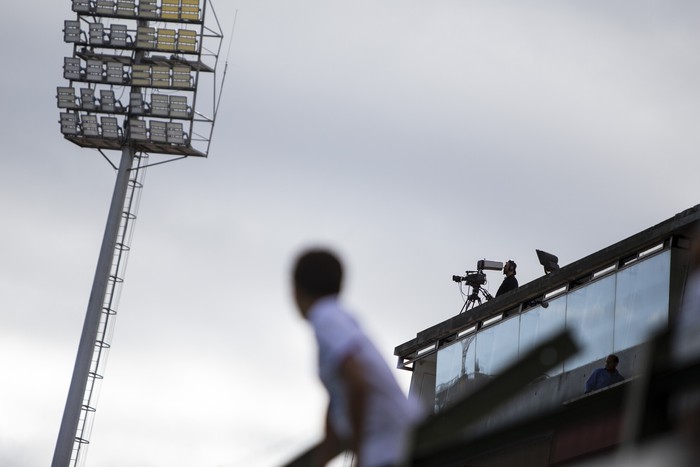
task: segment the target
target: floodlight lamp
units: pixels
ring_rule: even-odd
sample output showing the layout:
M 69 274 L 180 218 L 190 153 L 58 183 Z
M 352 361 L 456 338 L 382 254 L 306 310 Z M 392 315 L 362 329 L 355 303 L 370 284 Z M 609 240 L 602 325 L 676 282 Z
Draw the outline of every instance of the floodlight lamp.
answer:
M 179 14 L 180 0 L 161 0 L 161 18 L 166 19 L 178 20 L 180 16 Z
M 96 5 L 96 13 L 100 15 L 106 15 L 110 16 L 115 14 L 115 4 L 113 0 L 97 0 Z
M 120 16 L 124 16 L 131 17 L 135 16 L 135 0 L 117 0 L 117 14 Z
M 81 79 L 84 70 L 81 66 L 81 61 L 79 58 L 71 57 L 64 57 L 64 78 L 71 80 L 77 80 Z
M 178 31 L 177 44 L 177 50 L 190 53 L 196 53 L 197 49 L 197 33 L 194 31 L 182 29 Z
M 183 145 L 185 144 L 185 138 L 182 123 L 166 123 L 167 133 L 167 139 L 168 143 Z
M 126 25 L 118 24 L 110 24 L 110 31 L 109 38 L 111 46 L 127 48 L 128 38 L 128 31 Z
M 162 94 L 151 94 L 151 111 L 152 115 L 159 116 L 169 116 L 169 96 Z
M 94 110 L 96 107 L 95 99 L 94 90 L 90 88 L 81 88 L 80 92 L 81 96 L 80 100 L 81 104 L 81 108 L 85 110 Z
M 158 19 L 156 0 L 140 0 L 138 7 L 138 16 L 142 18 L 153 19 Z
M 104 116 L 101 118 L 102 136 L 105 138 L 118 139 L 121 135 L 121 130 L 118 124 L 117 118 L 113 117 L 108 117 Z
M 173 66 L 173 87 L 181 89 L 193 88 L 194 84 L 191 74 L 192 69 L 188 66 Z
M 137 30 L 137 40 L 136 44 L 137 48 L 150 49 L 155 49 L 156 45 L 156 32 L 155 28 L 144 26 L 139 26 Z
M 156 49 L 160 50 L 169 51 L 175 51 L 176 47 L 176 30 L 172 29 L 160 28 L 157 33 L 157 38 Z
M 81 38 L 81 29 L 79 21 L 70 20 L 66 20 L 64 23 L 64 41 L 68 43 L 79 43 Z
M 99 130 L 99 126 L 97 122 L 97 117 L 94 115 L 83 115 L 81 119 L 81 123 L 84 136 L 100 136 Z
M 129 113 L 133 115 L 142 115 L 145 111 L 143 99 L 143 95 L 139 92 L 133 92 L 130 94 L 129 107 Z
M 190 116 L 191 109 L 188 105 L 186 96 L 170 96 L 169 100 L 169 104 L 170 116 L 176 118 L 189 118 Z
M 73 0 L 72 3 L 73 3 L 72 7 L 73 11 L 80 13 L 89 13 L 90 11 L 90 4 L 89 0 Z
M 147 137 L 146 122 L 142 120 L 131 119 L 128 126 L 129 130 L 129 138 L 140 141 L 147 141 L 148 139 Z
M 167 143 L 167 129 L 166 122 L 156 121 L 151 121 L 149 125 L 150 131 L 150 141 L 158 143 Z
M 559 269 L 558 261 L 558 257 L 552 254 L 536 249 L 536 252 L 540 263 L 544 268 L 545 274 L 548 274 Z
M 104 90 L 100 90 L 100 109 L 105 112 L 115 113 L 116 109 L 116 101 L 114 91 L 110 90 L 106 90 L 102 89 Z
M 78 122 L 78 116 L 74 113 L 64 112 L 60 114 L 61 132 L 65 135 L 79 135 Z
M 181 7 L 180 12 L 181 19 L 185 20 L 198 21 L 200 12 L 199 4 L 199 0 L 181 0 L 180 3 Z
M 151 66 L 151 83 L 153 87 L 160 87 L 162 88 L 171 87 L 170 67 L 166 66 Z
M 151 86 L 151 73 L 150 75 L 151 67 L 148 65 L 132 65 L 131 82 L 131 86 Z
M 87 81 L 101 82 L 103 78 L 103 62 L 99 60 L 87 60 Z
M 89 26 L 89 32 L 90 44 L 95 45 L 104 45 L 104 27 L 102 23 L 91 23 Z
M 73 109 L 78 108 L 76 96 L 74 87 L 57 87 L 58 96 L 57 94 L 58 102 L 58 107 L 60 108 Z

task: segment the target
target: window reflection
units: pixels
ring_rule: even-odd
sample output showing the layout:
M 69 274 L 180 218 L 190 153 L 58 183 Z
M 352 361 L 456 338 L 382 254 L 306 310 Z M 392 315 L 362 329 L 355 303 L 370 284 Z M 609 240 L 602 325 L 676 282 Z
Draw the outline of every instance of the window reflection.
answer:
M 633 266 L 620 271 L 617 275 L 617 284 L 614 329 L 614 352 L 629 348 L 642 343 L 648 338 L 651 333 L 666 325 L 668 320 L 670 284 L 670 250 L 650 258 Z
M 438 351 L 436 374 L 436 391 L 435 408 L 436 412 L 457 400 L 470 391 L 474 383 L 475 333 L 445 347 Z
M 479 331 L 477 335 L 475 369 L 475 377 L 478 383 L 480 378 L 495 376 L 501 370 L 516 359 L 518 354 L 519 315 L 518 315 Z
M 578 353 L 566 361 L 564 365 L 565 370 L 573 369 L 604 357 L 612 352 L 613 346 L 613 327 L 615 296 L 615 275 L 597 281 L 567 294 L 566 327 L 571 331 L 576 341 L 581 347 Z
M 544 308 L 540 306 L 529 310 L 521 315 L 520 321 L 519 344 L 519 356 L 522 356 L 531 349 L 564 329 L 565 325 L 566 301 L 566 297 L 564 296 L 548 302 L 548 308 Z M 563 365 L 561 362 L 546 373 L 551 376 L 561 373 L 563 370 Z

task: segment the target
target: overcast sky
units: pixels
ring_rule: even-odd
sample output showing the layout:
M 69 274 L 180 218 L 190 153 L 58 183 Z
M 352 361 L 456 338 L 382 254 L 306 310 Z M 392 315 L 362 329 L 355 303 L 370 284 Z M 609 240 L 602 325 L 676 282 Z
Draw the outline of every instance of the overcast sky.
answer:
M 345 298 L 393 369 L 393 348 L 460 311 L 463 300 L 451 276 L 474 268 L 478 259 L 516 260 L 521 285 L 542 275 L 535 248 L 555 253 L 563 266 L 655 224 L 699 202 L 700 4 L 694 1 L 350 1 L 218 0 L 213 4 L 226 35 L 224 53 L 238 12 L 221 108 L 209 157 L 162 165 L 148 169 L 87 460 L 91 467 L 217 467 L 278 465 L 320 438 L 326 395 L 317 381 L 312 333 L 292 305 L 288 275 L 293 258 L 304 246 L 322 244 L 338 250 L 348 266 Z M 60 136 L 55 87 L 65 85 L 61 64 L 73 49 L 62 41 L 63 19 L 73 19 L 70 0 L 15 3 L 0 20 L 6 63 L 1 77 L 3 154 L 0 163 L 0 463 L 6 467 L 49 466 L 60 425 L 116 173 L 97 152 L 72 145 Z M 492 270 L 487 288 L 494 294 L 503 277 Z M 395 370 L 406 390 L 411 374 Z

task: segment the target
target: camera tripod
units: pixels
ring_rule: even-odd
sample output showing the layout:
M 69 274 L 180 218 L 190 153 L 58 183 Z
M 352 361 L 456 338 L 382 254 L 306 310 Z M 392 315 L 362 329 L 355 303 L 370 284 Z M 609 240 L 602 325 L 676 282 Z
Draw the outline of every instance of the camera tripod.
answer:
M 470 285 L 472 291 L 465 302 L 460 311 L 459 314 L 471 309 L 482 303 L 482 298 L 479 296 L 480 292 L 487 301 L 493 298 L 488 291 L 479 285 Z

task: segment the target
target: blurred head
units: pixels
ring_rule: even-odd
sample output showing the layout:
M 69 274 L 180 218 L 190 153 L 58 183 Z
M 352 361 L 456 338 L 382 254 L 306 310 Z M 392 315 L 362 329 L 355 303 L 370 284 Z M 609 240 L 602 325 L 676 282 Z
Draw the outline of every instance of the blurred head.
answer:
M 295 300 L 300 311 L 304 317 L 311 306 L 319 299 L 326 296 L 338 295 L 340 293 L 343 273 L 340 261 L 334 253 L 323 249 L 312 249 L 304 252 L 297 258 L 293 271 L 293 280 Z
M 605 368 L 610 371 L 611 371 L 615 370 L 619 362 L 619 358 L 616 355 L 612 354 L 606 358 L 605 364 Z

